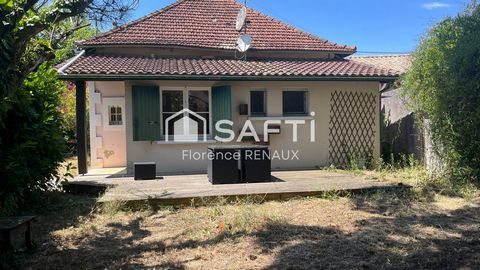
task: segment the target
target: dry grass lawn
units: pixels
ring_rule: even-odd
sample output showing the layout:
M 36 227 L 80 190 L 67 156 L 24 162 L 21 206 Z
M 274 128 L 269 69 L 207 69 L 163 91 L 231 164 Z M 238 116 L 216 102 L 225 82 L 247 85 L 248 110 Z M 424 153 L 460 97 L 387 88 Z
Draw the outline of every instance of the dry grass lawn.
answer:
M 430 200 L 418 200 L 404 194 L 382 192 L 338 198 L 332 193 L 323 198 L 300 198 L 287 201 L 258 203 L 247 199 L 234 203 L 226 203 L 220 199 L 217 203 L 204 206 L 195 206 L 178 209 L 164 207 L 155 209 L 147 205 L 140 211 L 126 211 L 122 203 L 107 204 L 101 209 L 95 206 L 95 200 L 87 197 L 63 195 L 56 199 L 56 207 L 42 214 L 35 225 L 38 248 L 30 253 L 16 255 L 16 264 L 22 269 L 315 269 L 480 269 L 480 200 L 476 198 L 470 200 L 436 195 Z

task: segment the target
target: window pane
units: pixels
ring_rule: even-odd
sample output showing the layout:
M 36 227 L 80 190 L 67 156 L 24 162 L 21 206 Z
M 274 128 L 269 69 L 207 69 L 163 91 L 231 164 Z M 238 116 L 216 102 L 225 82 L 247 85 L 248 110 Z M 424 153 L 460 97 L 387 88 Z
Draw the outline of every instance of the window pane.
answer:
M 121 115 L 122 111 L 122 108 L 121 107 L 117 107 L 116 112 L 117 110 L 117 114 Z
M 283 94 L 283 113 L 286 114 L 306 114 L 306 92 L 304 91 L 284 91 Z
M 209 110 L 209 92 L 207 91 L 189 91 L 189 109 L 195 112 L 208 112 Z
M 122 109 L 121 111 L 120 106 L 117 110 L 117 121 L 120 126 L 122 123 Z M 119 108 L 120 110 L 120 111 L 118 110 Z
M 168 135 L 174 135 L 174 125 L 177 120 L 181 119 L 181 118 L 185 115 L 181 114 L 177 116 L 170 120 L 169 119 L 168 126 Z M 166 135 L 166 129 L 167 131 L 166 122 L 167 118 L 173 115 L 175 113 L 164 113 L 162 114 L 163 128 L 163 135 Z
M 111 114 L 115 114 L 116 112 L 116 111 L 115 107 L 111 106 L 110 108 L 110 112 Z
M 206 134 L 209 134 L 209 114 L 207 113 L 199 113 L 200 116 L 204 118 L 205 121 L 201 120 L 202 119 L 195 117 L 197 116 L 190 115 L 191 119 L 195 120 L 196 121 L 198 125 L 197 124 L 198 129 L 197 134 L 202 135 L 204 134 L 204 127 L 206 124 Z
M 251 91 L 250 94 L 250 98 L 251 114 L 254 115 L 262 115 L 266 114 L 265 107 L 265 92 L 263 91 Z
M 165 112 L 177 112 L 183 109 L 183 92 L 181 91 L 162 91 L 162 111 Z

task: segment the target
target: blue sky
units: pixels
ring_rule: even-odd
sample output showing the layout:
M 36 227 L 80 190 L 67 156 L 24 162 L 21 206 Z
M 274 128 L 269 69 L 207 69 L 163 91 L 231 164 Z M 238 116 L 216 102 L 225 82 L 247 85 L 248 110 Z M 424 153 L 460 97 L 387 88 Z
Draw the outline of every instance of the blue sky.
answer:
M 311 33 L 338 43 L 357 46 L 360 55 L 366 52 L 401 53 L 411 52 L 427 29 L 445 17 L 455 15 L 462 10 L 469 1 L 463 0 L 373 0 L 247 0 L 247 5 L 264 13 Z M 174 0 L 140 0 L 140 5 L 133 15 L 132 19 L 138 18 L 174 2 Z

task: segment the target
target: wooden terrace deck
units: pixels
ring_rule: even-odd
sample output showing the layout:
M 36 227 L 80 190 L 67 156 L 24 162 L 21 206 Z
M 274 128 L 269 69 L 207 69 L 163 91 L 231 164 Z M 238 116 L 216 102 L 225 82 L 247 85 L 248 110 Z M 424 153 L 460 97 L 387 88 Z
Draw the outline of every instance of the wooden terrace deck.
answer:
M 321 194 L 322 192 L 334 190 L 341 191 L 356 191 L 374 189 L 406 187 L 399 183 L 377 181 L 362 175 L 356 175 L 352 173 L 340 173 L 321 170 L 306 170 L 304 171 L 282 171 L 272 172 L 272 178 L 275 182 L 220 185 L 213 185 L 209 182 L 206 174 L 186 175 L 176 175 L 164 176 L 163 179 L 136 181 L 130 176 L 115 174 L 93 174 L 76 177 L 70 184 L 72 188 L 101 188 L 108 187 L 98 200 L 104 202 L 117 200 L 128 201 L 157 200 L 166 202 L 185 201 L 194 198 L 200 198 L 222 196 L 262 195 L 267 199 L 284 199 L 296 196 L 312 196 Z

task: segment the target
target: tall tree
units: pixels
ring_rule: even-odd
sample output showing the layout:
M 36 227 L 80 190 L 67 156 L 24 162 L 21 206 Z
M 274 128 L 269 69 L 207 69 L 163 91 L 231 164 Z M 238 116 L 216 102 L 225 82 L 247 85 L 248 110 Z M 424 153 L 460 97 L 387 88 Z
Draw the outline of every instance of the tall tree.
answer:
M 8 96 L 17 90 L 23 83 L 26 77 L 43 63 L 54 58 L 54 49 L 64 40 L 73 35 L 75 31 L 85 26 L 85 19 L 93 21 L 98 25 L 102 25 L 124 20 L 131 10 L 136 7 L 139 0 L 10 0 L 0 0 L 0 36 L 0 97 Z M 67 19 L 74 23 L 71 28 L 61 27 Z
M 0 170 L 0 216 L 12 214 L 28 199 L 39 191 L 51 190 L 62 180 L 57 170 L 64 157 L 65 138 L 61 126 L 65 118 L 63 113 L 59 111 L 61 97 L 61 89 L 65 87 L 56 77 L 56 71 L 51 68 L 54 59 L 59 62 L 72 55 L 72 44 L 79 33 L 91 35 L 92 30 L 87 27 L 91 21 L 100 26 L 124 20 L 129 13 L 136 5 L 138 0 L 0 0 Z

